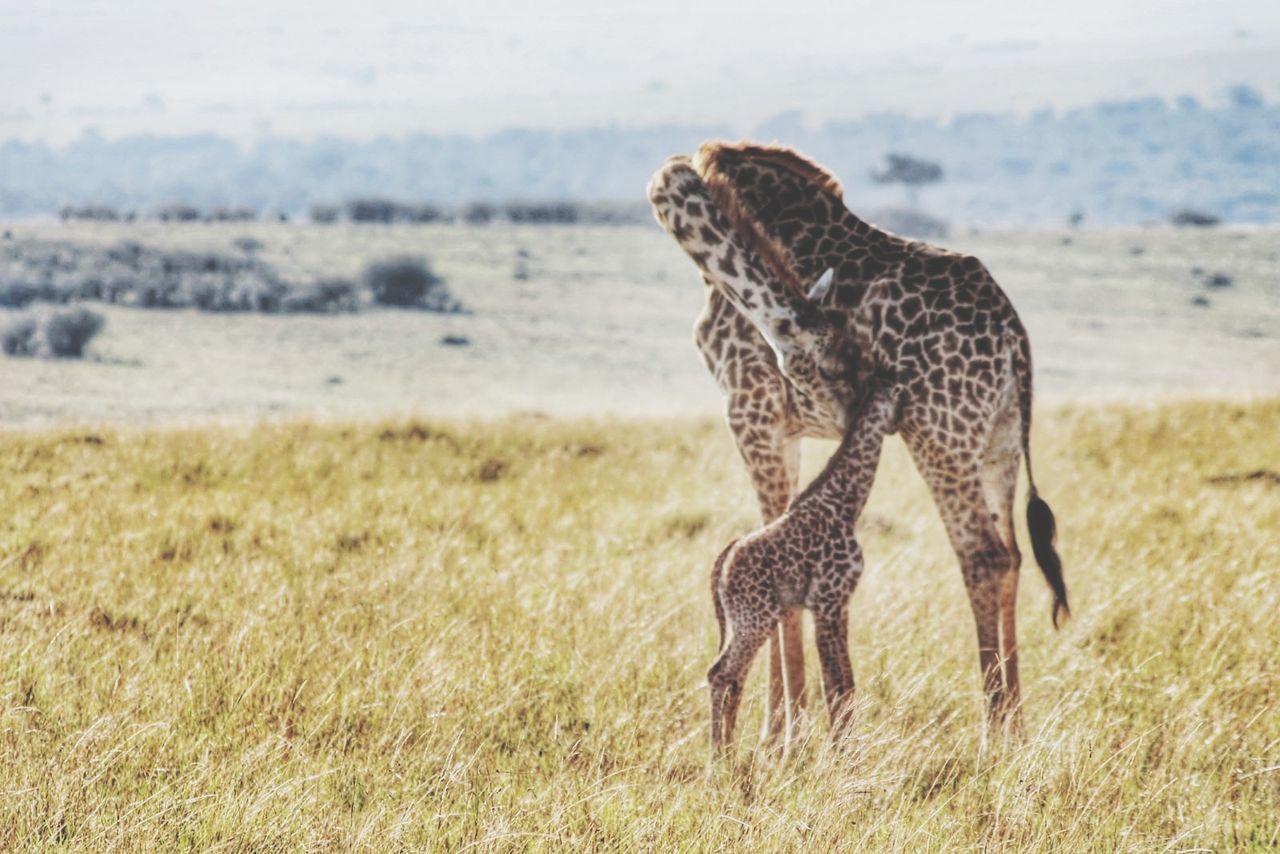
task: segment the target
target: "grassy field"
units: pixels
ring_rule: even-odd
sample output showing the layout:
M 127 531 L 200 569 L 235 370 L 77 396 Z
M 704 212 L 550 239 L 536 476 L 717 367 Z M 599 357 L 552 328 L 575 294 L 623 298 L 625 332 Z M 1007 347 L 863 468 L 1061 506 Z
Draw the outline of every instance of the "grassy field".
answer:
M 1027 739 L 980 753 L 981 705 L 971 615 L 939 522 L 898 440 L 890 442 L 862 528 L 869 569 L 854 599 L 851 644 L 860 693 L 850 755 L 828 752 L 820 714 L 787 764 L 755 751 L 763 667 L 756 667 L 735 762 L 709 776 L 704 676 L 717 644 L 706 581 L 711 559 L 728 538 L 755 525 L 754 502 L 724 428 L 713 421 L 567 422 L 525 416 L 485 422 L 409 422 L 4 433 L 0 462 L 0 768 L 0 848 L 267 850 L 439 848 L 815 848 L 1139 850 L 1267 850 L 1280 844 L 1280 400 L 1119 408 L 1041 408 L 1036 429 L 1037 480 L 1057 511 L 1075 618 L 1056 634 L 1049 625 L 1049 596 L 1033 567 L 1024 572 L 1021 607 Z

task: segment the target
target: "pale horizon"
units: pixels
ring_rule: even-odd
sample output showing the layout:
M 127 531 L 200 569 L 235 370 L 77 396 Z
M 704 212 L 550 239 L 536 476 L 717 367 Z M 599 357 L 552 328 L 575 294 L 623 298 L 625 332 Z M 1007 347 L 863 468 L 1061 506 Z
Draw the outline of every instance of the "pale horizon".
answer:
M 912 2 L 887 10 L 867 4 L 791 3 L 785 16 L 763 3 L 713 3 L 686 10 L 674 1 L 607 9 L 577 0 L 536 12 L 511 1 L 445 11 L 391 0 L 364 4 L 356 21 L 342 4 L 279 2 L 264 10 L 239 0 L 211 9 L 176 8 L 151 0 L 105 11 L 96 4 L 71 0 L 53 5 L 0 8 L 0 72 L 9 84 L 0 95 L 0 138 L 63 144 L 91 130 L 109 138 L 138 134 L 173 135 L 216 132 L 245 143 L 265 137 L 337 136 L 358 139 L 421 133 L 482 135 L 514 127 L 541 130 L 674 124 L 720 125 L 742 134 L 779 114 L 797 111 L 808 127 L 884 111 L 942 118 L 973 111 L 1025 113 L 1044 108 L 1063 110 L 1109 99 L 1190 95 L 1211 104 L 1231 85 L 1249 84 L 1270 101 L 1280 100 L 1280 4 L 1183 2 L 1175 14 L 1158 2 L 1062 4 L 998 2 L 977 6 Z

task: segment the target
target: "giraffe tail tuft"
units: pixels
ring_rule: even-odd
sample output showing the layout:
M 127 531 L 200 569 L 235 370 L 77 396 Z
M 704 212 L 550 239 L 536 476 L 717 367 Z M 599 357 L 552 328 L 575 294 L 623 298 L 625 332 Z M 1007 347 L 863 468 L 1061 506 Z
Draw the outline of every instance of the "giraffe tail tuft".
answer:
M 1059 625 L 1059 614 L 1064 613 L 1069 617 L 1070 611 L 1060 558 L 1055 548 L 1056 530 L 1056 521 L 1050 506 L 1033 491 L 1029 497 L 1026 514 L 1034 555 L 1054 595 L 1052 619 L 1055 630 Z
M 1006 330 L 1010 358 L 1016 382 L 1021 422 L 1021 442 L 1024 462 L 1028 478 L 1029 490 L 1026 518 L 1035 558 L 1054 596 L 1052 619 L 1054 627 L 1058 629 L 1060 613 L 1071 616 L 1061 560 L 1056 549 L 1056 520 L 1048 503 L 1039 497 L 1032 471 L 1030 440 L 1032 401 L 1032 369 L 1030 349 L 1024 332 L 1019 325 L 1018 331 Z

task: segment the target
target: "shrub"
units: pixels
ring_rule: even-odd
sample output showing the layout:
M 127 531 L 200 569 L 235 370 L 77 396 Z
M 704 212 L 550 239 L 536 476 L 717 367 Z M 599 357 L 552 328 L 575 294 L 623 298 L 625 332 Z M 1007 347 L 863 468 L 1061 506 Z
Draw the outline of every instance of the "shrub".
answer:
M 130 267 L 136 267 L 140 259 L 146 250 L 143 245 L 135 241 L 126 240 L 118 243 L 106 250 L 107 258 Z
M 467 205 L 463 212 L 462 217 L 464 221 L 470 224 L 487 224 L 492 221 L 496 213 L 493 206 L 482 202 L 478 202 Z
M 320 224 L 330 224 L 334 223 L 338 220 L 340 213 L 339 209 L 336 205 L 318 204 L 313 206 L 310 211 L 310 217 L 312 222 Z
M 365 270 L 364 281 L 375 302 L 381 305 L 403 307 L 418 307 L 436 311 L 460 311 L 461 307 L 449 294 L 442 279 L 433 273 L 425 259 L 405 257 L 370 264 Z
M 81 206 L 63 206 L 58 213 L 63 221 L 76 220 L 115 222 L 121 219 L 120 213 L 110 206 L 102 205 L 83 205 Z
M 581 206 L 581 221 L 589 224 L 602 225 L 649 225 L 652 221 L 651 208 L 647 204 L 598 203 Z
M 517 201 L 506 204 L 507 218 L 514 223 L 543 224 L 572 224 L 578 222 L 581 218 L 580 208 L 572 202 L 548 202 L 534 203 Z
M 218 207 L 210 211 L 206 217 L 207 221 L 216 222 L 251 222 L 258 219 L 258 212 L 253 208 L 246 206 L 236 207 Z
M 100 313 L 80 307 L 55 311 L 45 322 L 45 339 L 51 354 L 58 357 L 77 358 L 82 357 L 85 346 L 101 330 L 105 321 Z
M 370 264 L 365 271 L 365 280 L 375 302 L 382 305 L 409 306 L 420 303 L 431 288 L 439 286 L 441 282 L 430 270 L 425 259 L 399 258 Z
M 334 313 L 354 311 L 358 308 L 358 292 L 354 282 L 344 279 L 326 279 L 291 290 L 282 300 L 281 309 L 286 313 Z
M 9 308 L 24 308 L 39 296 L 39 289 L 30 283 L 22 281 L 0 282 L 0 307 Z
M 233 311 L 255 311 L 268 313 L 280 311 L 289 287 L 277 278 L 271 270 L 263 268 L 243 271 L 232 278 L 226 304 L 216 310 Z
M 157 212 L 157 217 L 163 222 L 192 222 L 200 219 L 200 211 L 194 206 L 182 203 L 171 203 L 160 208 Z
M 29 316 L 19 316 L 6 323 L 0 331 L 0 347 L 7 356 L 31 356 L 35 355 L 37 344 L 36 334 L 37 330 L 37 322 Z
M 184 293 L 178 280 L 174 279 L 159 281 L 145 281 L 134 288 L 132 305 L 142 308 L 165 309 L 186 307 L 189 303 L 189 296 Z
M 397 218 L 400 208 L 398 204 L 390 200 L 379 198 L 357 198 L 347 202 L 348 217 L 354 222 L 365 223 L 390 223 Z
M 408 221 L 415 223 L 431 223 L 443 220 L 446 218 L 443 210 L 434 205 L 428 204 L 420 204 L 405 208 L 404 214 Z

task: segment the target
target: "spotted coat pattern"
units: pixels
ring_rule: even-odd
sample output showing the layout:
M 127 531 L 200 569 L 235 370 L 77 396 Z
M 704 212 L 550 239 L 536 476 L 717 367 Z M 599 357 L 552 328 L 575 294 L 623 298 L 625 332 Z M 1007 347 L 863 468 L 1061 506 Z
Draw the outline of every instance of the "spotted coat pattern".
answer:
M 902 436 L 937 505 L 962 571 L 977 627 L 980 667 L 991 723 L 1004 723 L 1019 704 L 1015 606 L 1020 555 L 1013 529 L 1013 502 L 1019 464 L 1025 458 L 1032 501 L 1036 496 L 1028 449 L 1032 396 L 1030 347 L 1026 331 L 1008 298 L 978 258 L 895 236 L 859 219 L 845 206 L 840 185 L 829 173 L 787 148 L 708 142 L 694 157 L 672 156 L 652 177 L 647 192 L 657 218 L 699 269 L 706 284 L 706 304 L 695 326 L 695 343 L 726 398 L 726 418 L 750 474 L 766 523 L 783 512 L 795 491 L 799 437 L 841 437 L 861 375 L 888 376 L 900 409 L 894 428 Z M 772 645 L 768 725 L 776 732 L 805 700 L 798 613 L 788 612 Z M 834 283 L 822 301 L 807 300 L 803 286 L 833 269 Z
M 843 707 L 853 691 L 854 679 L 847 644 L 848 602 L 863 571 L 863 556 L 850 521 L 859 515 L 870 491 L 884 436 L 891 430 L 896 413 L 893 393 L 873 393 L 846 431 L 845 437 L 820 477 L 780 517 L 762 529 L 730 544 L 716 561 L 711 576 L 712 595 L 721 635 L 721 653 L 707 674 L 710 692 L 713 748 L 719 751 L 732 742 L 742 687 L 753 658 L 788 610 L 803 608 L 813 613 L 817 646 L 833 736 L 838 736 L 847 720 Z

